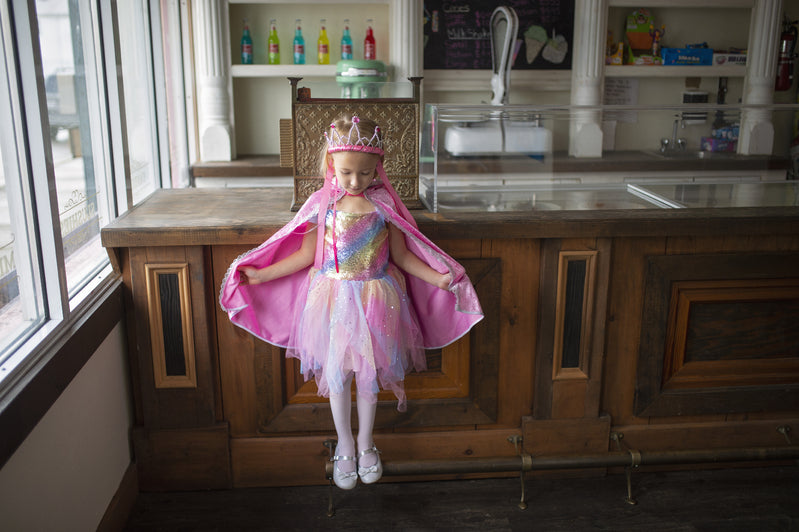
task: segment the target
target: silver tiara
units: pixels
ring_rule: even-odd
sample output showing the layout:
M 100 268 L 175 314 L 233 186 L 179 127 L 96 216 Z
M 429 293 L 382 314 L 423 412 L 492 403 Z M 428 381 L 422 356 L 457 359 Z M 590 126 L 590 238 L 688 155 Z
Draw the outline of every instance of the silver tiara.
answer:
M 330 123 L 330 131 L 324 134 L 328 144 L 328 152 L 332 153 L 340 151 L 356 151 L 383 154 L 383 141 L 380 135 L 380 128 L 376 126 L 371 136 L 363 136 L 360 131 L 359 125 L 360 119 L 356 116 L 352 116 L 352 126 L 346 135 L 341 133 L 335 126 L 335 124 Z

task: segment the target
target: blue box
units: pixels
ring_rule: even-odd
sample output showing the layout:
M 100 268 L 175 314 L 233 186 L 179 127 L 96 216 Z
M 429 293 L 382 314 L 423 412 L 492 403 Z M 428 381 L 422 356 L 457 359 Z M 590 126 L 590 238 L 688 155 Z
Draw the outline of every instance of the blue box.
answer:
M 713 49 L 709 48 L 662 48 L 661 54 L 663 61 L 663 65 L 683 65 L 710 66 L 713 62 Z

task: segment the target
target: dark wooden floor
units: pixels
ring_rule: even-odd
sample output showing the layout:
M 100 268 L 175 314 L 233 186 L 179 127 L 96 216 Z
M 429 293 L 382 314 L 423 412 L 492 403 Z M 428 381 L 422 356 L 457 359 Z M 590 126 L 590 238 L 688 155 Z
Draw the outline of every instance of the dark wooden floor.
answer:
M 799 466 L 748 468 L 709 471 L 637 472 L 633 474 L 633 491 L 638 505 L 625 503 L 626 487 L 624 475 L 609 475 L 605 477 L 557 480 L 534 478 L 527 481 L 527 510 L 519 509 L 520 484 L 518 479 L 501 479 L 400 483 L 381 482 L 370 486 L 360 485 L 350 492 L 334 491 L 335 517 L 327 517 L 328 488 L 320 486 L 293 488 L 267 488 L 220 491 L 140 494 L 126 531 L 169 531 L 346 530 L 388 530 L 421 531 L 429 530 L 552 531 L 606 530 L 619 531 L 799 531 Z

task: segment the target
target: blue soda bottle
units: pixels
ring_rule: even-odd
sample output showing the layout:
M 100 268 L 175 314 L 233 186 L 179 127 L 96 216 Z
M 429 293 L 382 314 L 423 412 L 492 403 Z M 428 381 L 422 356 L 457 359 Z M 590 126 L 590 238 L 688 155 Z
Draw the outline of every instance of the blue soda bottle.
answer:
M 353 47 L 352 39 L 351 39 L 349 27 L 349 19 L 344 19 L 344 27 L 343 34 L 341 40 L 341 60 L 351 60 L 353 57 L 352 51 Z
M 253 52 L 252 41 L 247 21 L 245 18 L 243 22 L 244 24 L 243 31 L 241 41 L 241 64 L 253 64 Z
M 305 64 L 305 45 L 301 30 L 301 19 L 296 19 L 296 27 L 294 39 L 293 44 L 293 50 L 294 64 Z

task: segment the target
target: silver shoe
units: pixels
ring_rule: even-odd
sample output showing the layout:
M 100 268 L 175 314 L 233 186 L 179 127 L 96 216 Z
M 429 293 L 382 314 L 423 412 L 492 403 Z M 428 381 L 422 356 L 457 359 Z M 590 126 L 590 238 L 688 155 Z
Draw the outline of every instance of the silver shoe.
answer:
M 373 444 L 371 448 L 362 450 L 358 453 L 359 463 L 361 458 L 367 454 L 376 454 L 377 458 L 377 462 L 373 466 L 364 467 L 358 466 L 358 475 L 364 484 L 371 484 L 377 482 L 382 476 L 383 471 L 382 464 L 380 457 L 380 452 Z
M 346 472 L 339 471 L 338 464 L 339 461 L 354 461 L 356 457 L 350 456 L 341 456 L 337 454 L 329 459 L 334 462 L 333 477 L 334 482 L 340 489 L 347 490 L 353 489 L 357 485 L 358 474 L 356 471 Z

